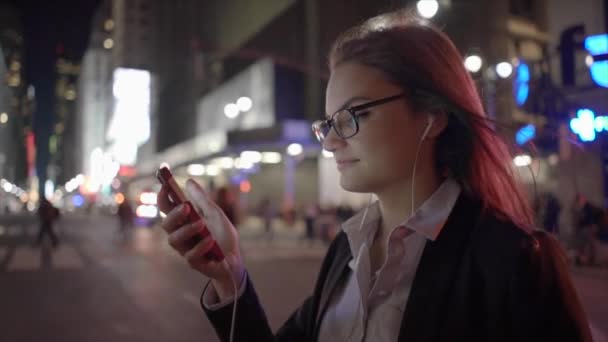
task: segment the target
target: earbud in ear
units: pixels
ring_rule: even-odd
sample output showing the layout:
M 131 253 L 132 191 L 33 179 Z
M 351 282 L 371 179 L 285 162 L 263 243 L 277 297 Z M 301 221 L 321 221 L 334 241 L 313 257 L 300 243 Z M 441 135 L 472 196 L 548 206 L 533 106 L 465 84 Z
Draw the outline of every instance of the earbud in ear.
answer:
M 434 122 L 435 118 L 433 115 L 429 115 L 428 118 L 427 125 L 422 135 L 421 140 L 421 141 L 425 139 L 429 132 Z

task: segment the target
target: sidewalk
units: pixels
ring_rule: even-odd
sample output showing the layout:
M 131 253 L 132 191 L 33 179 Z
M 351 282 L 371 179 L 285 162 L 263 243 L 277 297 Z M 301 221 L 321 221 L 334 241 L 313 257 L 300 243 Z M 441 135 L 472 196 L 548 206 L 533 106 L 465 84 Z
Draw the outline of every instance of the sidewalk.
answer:
M 305 235 L 305 224 L 303 220 L 299 219 L 292 225 L 288 225 L 285 221 L 279 218 L 275 218 L 272 222 L 272 227 L 273 239 L 284 240 L 301 240 Z M 265 238 L 266 234 L 263 220 L 261 218 L 254 216 L 246 217 L 241 224 L 239 224 L 237 229 L 240 237 L 245 240 L 251 240 Z
M 608 243 L 595 239 L 596 256 L 596 260 L 597 266 L 604 268 L 608 268 Z M 559 241 L 565 249 L 566 247 L 566 252 L 569 260 L 571 264 L 574 264 L 576 256 L 576 250 L 568 246 L 568 243 L 562 240 Z

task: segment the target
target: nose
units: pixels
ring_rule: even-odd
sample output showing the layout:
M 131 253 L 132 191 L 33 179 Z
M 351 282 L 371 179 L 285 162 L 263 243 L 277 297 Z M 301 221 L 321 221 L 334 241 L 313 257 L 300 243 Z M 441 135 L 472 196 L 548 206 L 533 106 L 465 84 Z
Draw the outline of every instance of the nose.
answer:
M 334 128 L 330 129 L 327 135 L 324 139 L 322 144 L 323 148 L 324 149 L 330 152 L 333 152 L 339 149 L 344 147 L 346 144 L 346 140 L 340 137 L 336 132 Z

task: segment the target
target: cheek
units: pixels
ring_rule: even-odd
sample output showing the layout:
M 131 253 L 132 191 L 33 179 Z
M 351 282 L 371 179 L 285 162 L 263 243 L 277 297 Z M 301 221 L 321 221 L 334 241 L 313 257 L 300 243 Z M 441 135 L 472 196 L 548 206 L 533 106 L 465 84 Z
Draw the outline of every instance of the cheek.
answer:
M 415 156 L 416 144 L 414 134 L 407 129 L 403 129 L 392 127 L 388 128 L 386 127 L 380 131 L 372 131 L 367 137 L 367 141 L 361 148 L 365 148 L 366 162 L 367 169 L 376 174 L 391 178 L 401 175 L 408 175 L 411 171 L 413 160 Z

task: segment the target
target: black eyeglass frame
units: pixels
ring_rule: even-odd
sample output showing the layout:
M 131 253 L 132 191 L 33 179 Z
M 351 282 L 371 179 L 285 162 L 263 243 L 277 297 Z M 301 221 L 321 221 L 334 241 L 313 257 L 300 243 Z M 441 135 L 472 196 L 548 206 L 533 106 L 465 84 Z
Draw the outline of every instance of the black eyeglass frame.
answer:
M 332 127 L 338 136 L 343 139 L 347 139 L 356 135 L 359 131 L 359 115 L 357 112 L 397 100 L 406 97 L 408 93 L 399 93 L 401 94 L 394 95 L 379 99 L 370 101 L 362 104 L 341 109 L 332 114 L 329 119 L 315 121 L 312 125 L 312 129 L 320 143 L 325 139 L 324 135 L 322 139 L 316 131 L 320 131 L 323 124 L 327 125 L 329 127 L 328 134 Z M 345 137 L 338 129 L 336 129 L 333 122 L 336 115 L 345 110 L 350 114 L 355 124 L 355 129 L 353 133 Z

